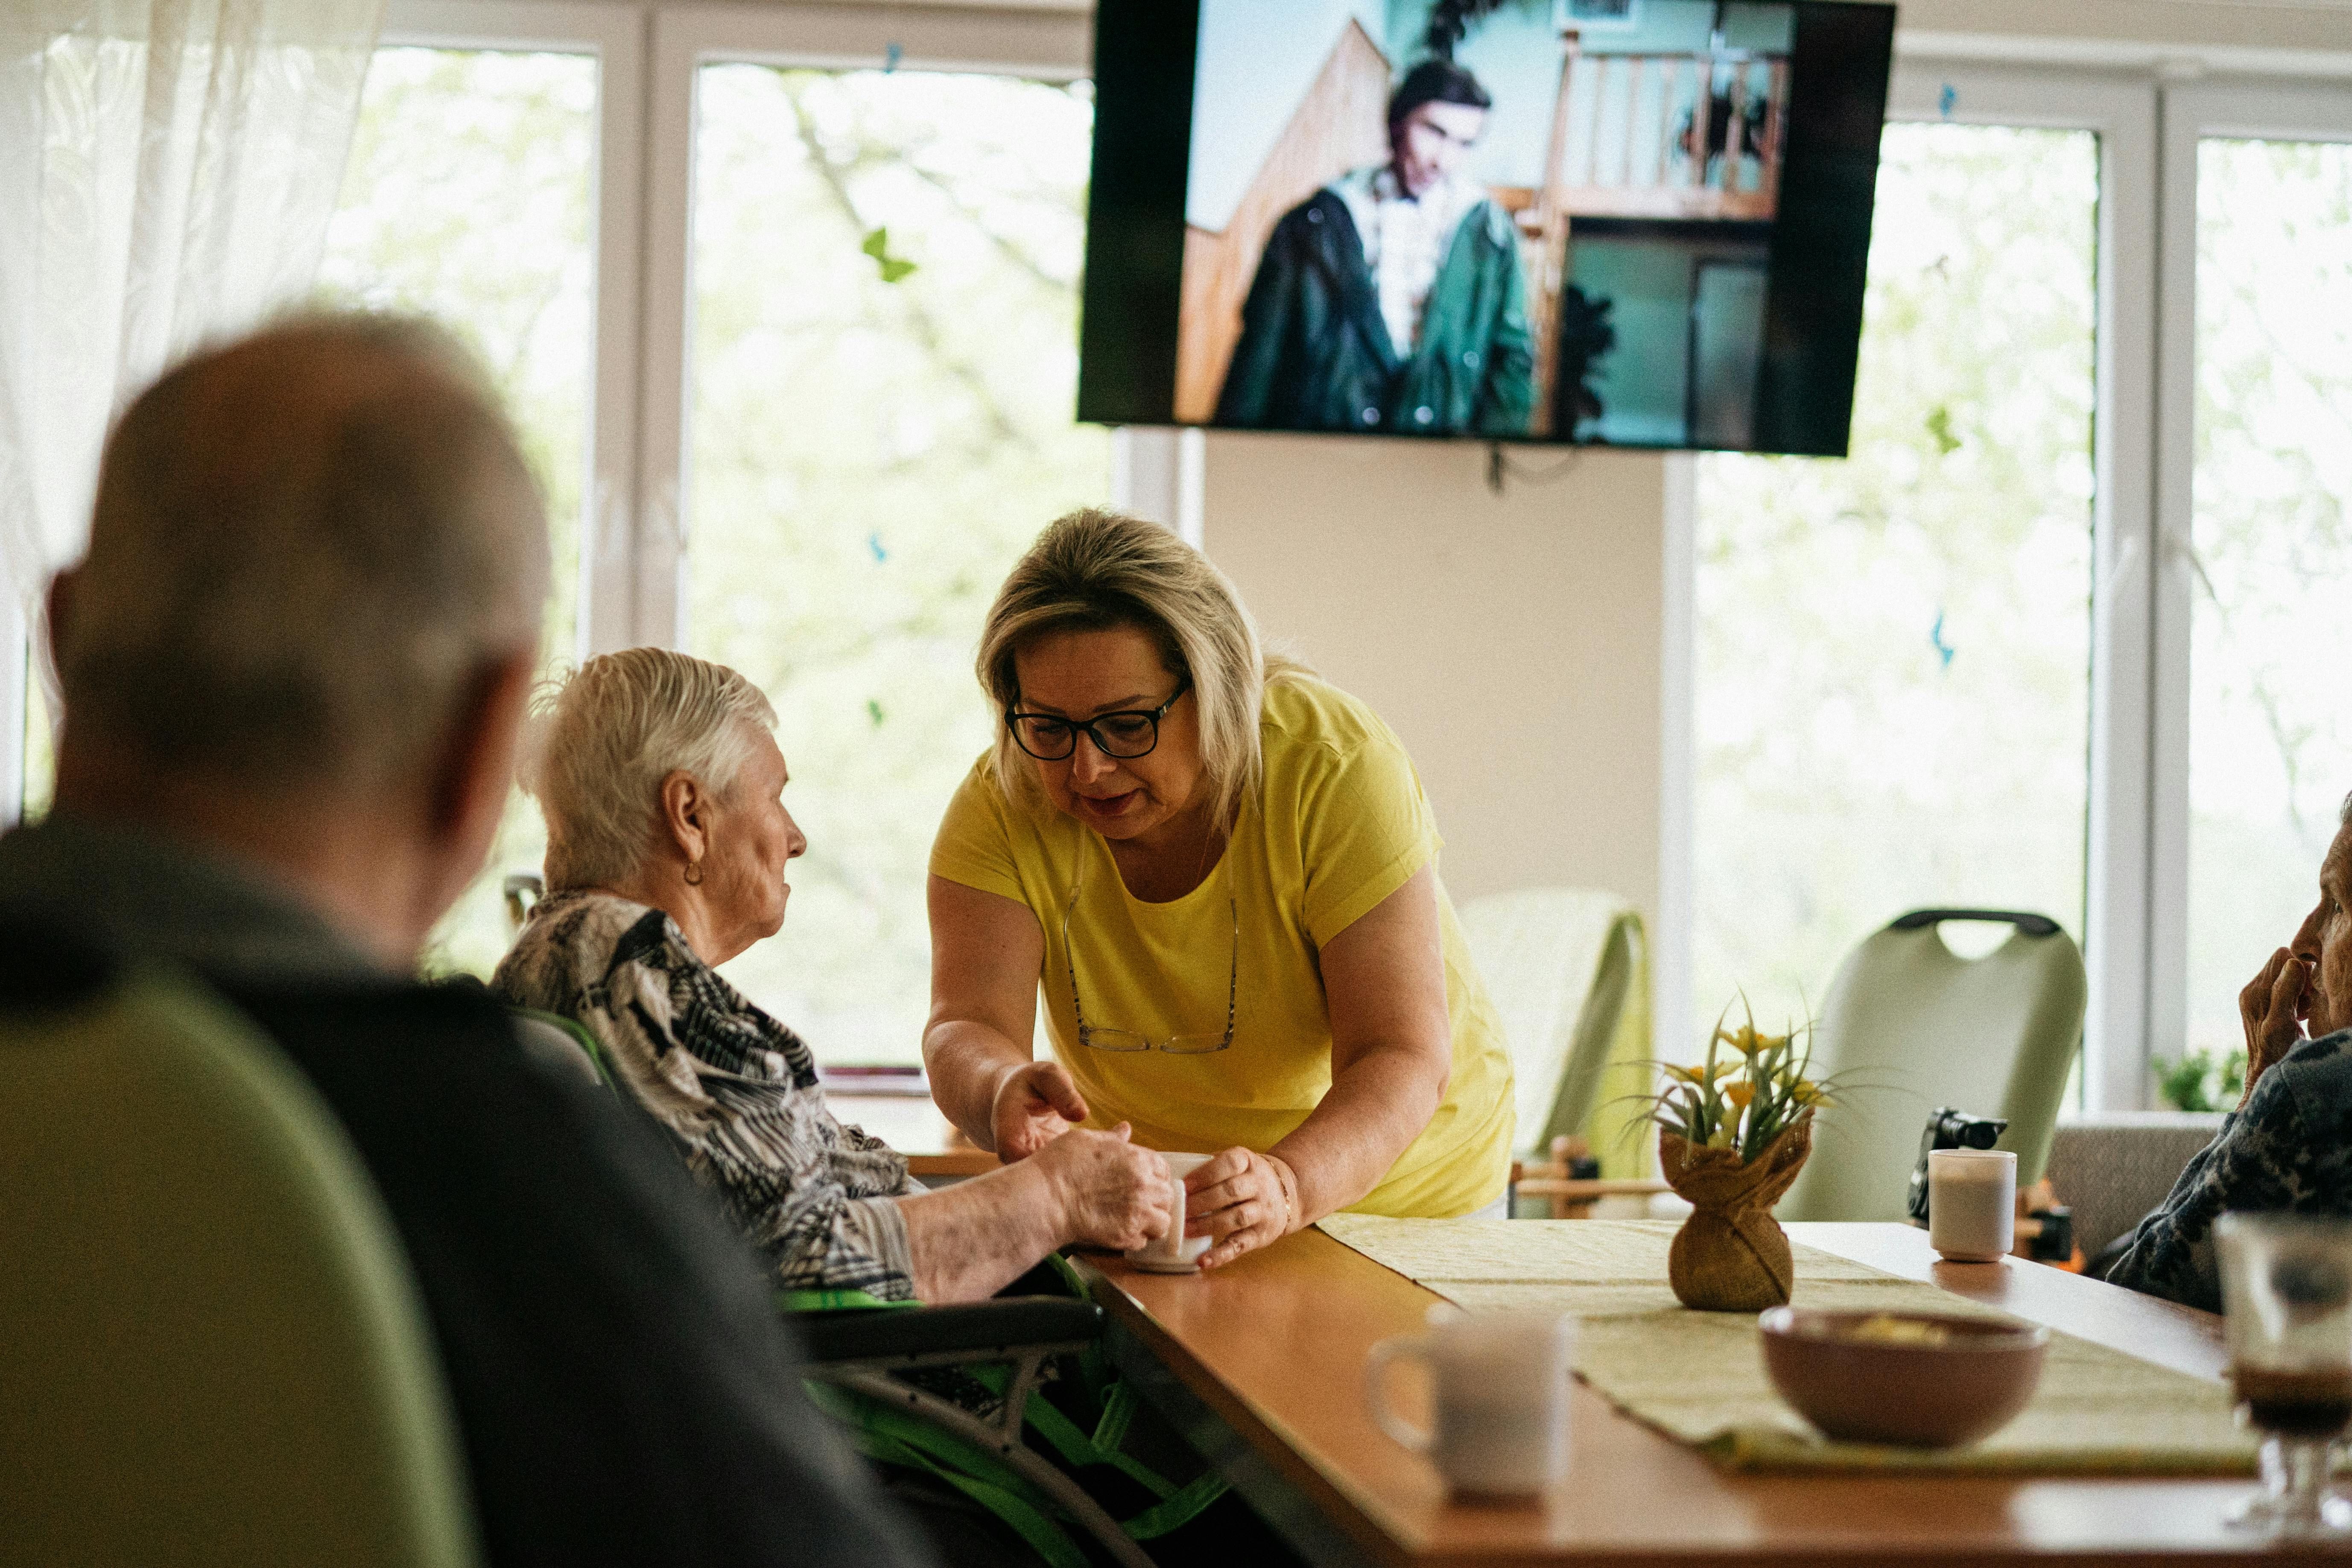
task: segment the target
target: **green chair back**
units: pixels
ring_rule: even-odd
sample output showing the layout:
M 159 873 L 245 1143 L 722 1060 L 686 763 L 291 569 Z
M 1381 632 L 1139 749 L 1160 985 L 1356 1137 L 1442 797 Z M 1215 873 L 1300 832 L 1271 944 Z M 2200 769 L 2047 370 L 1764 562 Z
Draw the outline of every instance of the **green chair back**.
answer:
M 1817 1076 L 1835 1075 L 1852 1085 L 1818 1121 L 1811 1157 L 1775 1212 L 1782 1220 L 1900 1221 L 1906 1219 L 1906 1185 L 1927 1116 L 1939 1106 L 2007 1118 L 2011 1125 L 1997 1146 L 2017 1153 L 2020 1187 L 2041 1179 L 2070 1070 L 2081 1044 L 2088 984 L 2077 945 L 2054 923 L 2040 916 L 2001 917 L 2021 922 L 2002 944 L 1979 959 L 1961 958 L 1946 946 L 1938 929 L 1943 921 L 1973 912 L 1926 910 L 1907 915 L 1864 941 L 1841 965 L 1816 1025 L 1813 1061 Z
M 1486 895 L 1465 901 L 1457 910 L 1464 935 L 1504 1026 L 1514 1068 L 1517 1152 L 1526 1159 L 1545 1160 L 1557 1135 L 1583 1135 L 1611 1178 L 1647 1175 L 1652 1139 L 1638 1135 L 1629 1098 L 1648 1088 L 1652 1046 L 1647 951 L 1640 916 L 1615 894 L 1589 888 L 1538 887 Z
M 341 1126 L 297 1070 L 226 1006 L 190 982 L 139 973 L 70 1000 L 0 1011 L 0 1561 L 95 1567 L 331 1563 L 341 1568 L 465 1568 L 478 1560 L 461 1452 L 434 1347 L 396 1236 Z

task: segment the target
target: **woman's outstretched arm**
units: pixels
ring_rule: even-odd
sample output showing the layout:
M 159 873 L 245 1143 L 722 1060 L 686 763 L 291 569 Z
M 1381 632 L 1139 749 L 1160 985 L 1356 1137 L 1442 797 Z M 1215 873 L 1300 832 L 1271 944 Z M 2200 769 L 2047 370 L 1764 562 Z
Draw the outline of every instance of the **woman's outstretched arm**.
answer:
M 979 1146 L 997 1152 L 1008 1163 L 1024 1159 L 1087 1117 L 1087 1107 L 1068 1073 L 1057 1063 L 1033 1059 L 1036 994 L 1045 946 L 1034 912 L 1019 901 L 931 875 L 928 891 L 932 954 L 932 1005 L 923 1041 L 923 1054 L 933 1097 L 942 1112 Z
M 938 1191 L 897 1199 L 907 1226 L 916 1297 L 929 1303 L 984 1300 L 1059 1247 L 1074 1244 L 1128 1250 L 1164 1234 L 1171 1218 L 1175 1185 L 1160 1156 L 1129 1142 L 1126 1123 L 1104 1132 L 1075 1129 L 1045 1146 L 1035 1157 Z

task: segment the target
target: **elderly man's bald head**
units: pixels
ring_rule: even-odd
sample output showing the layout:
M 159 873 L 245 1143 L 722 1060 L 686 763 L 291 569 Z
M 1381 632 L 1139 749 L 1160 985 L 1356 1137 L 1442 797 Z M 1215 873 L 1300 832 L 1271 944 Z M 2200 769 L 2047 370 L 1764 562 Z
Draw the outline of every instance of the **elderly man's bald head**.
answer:
M 186 362 L 132 404 L 107 445 L 88 557 L 71 577 L 58 639 L 68 727 L 163 766 L 194 770 L 257 785 L 376 784 L 415 767 L 491 668 L 535 647 L 550 574 L 543 509 L 506 418 L 469 356 L 440 330 L 413 320 L 352 315 L 299 319 Z

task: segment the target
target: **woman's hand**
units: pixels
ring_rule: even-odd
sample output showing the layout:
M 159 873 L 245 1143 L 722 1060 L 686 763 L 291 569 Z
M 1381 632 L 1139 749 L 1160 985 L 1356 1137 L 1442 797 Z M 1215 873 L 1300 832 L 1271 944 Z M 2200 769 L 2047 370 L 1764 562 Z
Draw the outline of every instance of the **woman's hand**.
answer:
M 1068 1072 L 1057 1061 L 1030 1061 L 1007 1072 L 1000 1079 L 992 1100 L 991 1118 L 995 1152 L 1007 1163 L 1029 1157 L 1072 1131 L 1072 1124 L 1086 1119 L 1088 1110 Z
M 2245 1105 L 2262 1074 L 2304 1039 L 2303 1020 L 2307 1011 L 2312 966 L 2284 947 L 2276 951 L 2262 971 L 2241 993 L 2240 1005 L 2248 1051 L 2248 1064 L 2240 1108 Z
M 1050 1176 L 1060 1209 L 1063 1243 L 1123 1250 L 1135 1248 L 1165 1235 L 1172 1219 L 1177 1194 L 1165 1161 L 1156 1152 L 1129 1142 L 1130 1126 L 1123 1121 L 1106 1132 L 1073 1129 L 1040 1150 L 1034 1163 Z
M 1186 1237 L 1213 1237 L 1213 1244 L 1199 1261 L 1202 1269 L 1213 1268 L 1277 1239 L 1298 1226 L 1300 1211 L 1297 1177 L 1286 1162 L 1273 1155 L 1236 1146 L 1219 1152 L 1186 1177 Z

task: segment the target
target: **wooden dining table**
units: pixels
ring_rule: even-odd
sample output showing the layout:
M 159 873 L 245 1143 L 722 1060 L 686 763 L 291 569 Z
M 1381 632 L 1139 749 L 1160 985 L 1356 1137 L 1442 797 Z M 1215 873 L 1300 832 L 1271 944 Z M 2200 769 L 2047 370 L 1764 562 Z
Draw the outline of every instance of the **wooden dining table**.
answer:
M 2085 1563 L 2221 1562 L 2269 1549 L 2224 1527 L 2224 1510 L 2251 1491 L 2252 1480 L 1965 1475 L 1731 1473 L 1617 1409 L 1580 1382 L 1570 1388 L 1573 1461 L 1569 1481 L 1543 1500 L 1503 1502 L 1450 1500 L 1435 1469 L 1376 1428 L 1364 1396 L 1368 1352 L 1380 1339 L 1422 1330 L 1433 1293 L 1312 1228 L 1202 1276 L 1142 1274 L 1115 1257 L 1087 1257 L 1084 1270 L 1111 1321 L 1114 1354 L 1137 1388 L 1311 1562 L 1393 1564 L 1619 1564 L 1643 1568 L 1718 1563 L 1854 1565 L 1884 1562 Z M 1801 1242 L 2195 1375 L 2220 1378 L 2226 1364 L 2219 1318 L 2025 1260 L 1965 1265 L 1940 1262 L 1922 1232 L 1901 1225 L 1793 1224 L 1787 1229 Z

